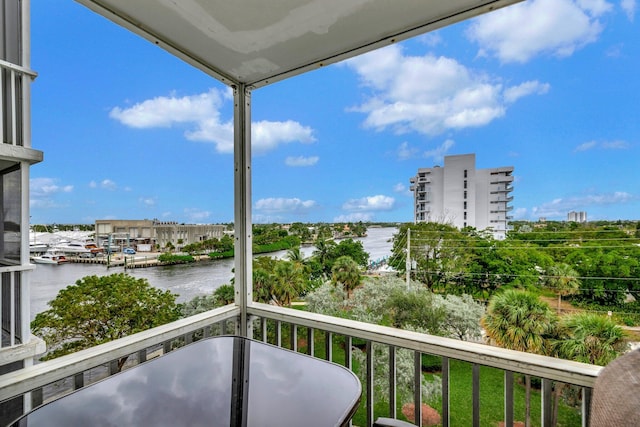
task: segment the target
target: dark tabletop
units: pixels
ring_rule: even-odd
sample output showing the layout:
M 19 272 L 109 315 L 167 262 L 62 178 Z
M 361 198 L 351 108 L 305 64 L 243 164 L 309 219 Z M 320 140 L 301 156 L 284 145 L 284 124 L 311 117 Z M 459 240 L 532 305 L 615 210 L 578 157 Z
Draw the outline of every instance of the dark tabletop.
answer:
M 53 426 L 226 426 L 275 427 L 297 426 L 320 427 L 342 425 L 350 419 L 360 399 L 361 385 L 354 374 L 341 366 L 259 342 L 236 337 L 224 336 L 199 341 L 110 377 L 36 409 L 13 425 L 22 427 Z

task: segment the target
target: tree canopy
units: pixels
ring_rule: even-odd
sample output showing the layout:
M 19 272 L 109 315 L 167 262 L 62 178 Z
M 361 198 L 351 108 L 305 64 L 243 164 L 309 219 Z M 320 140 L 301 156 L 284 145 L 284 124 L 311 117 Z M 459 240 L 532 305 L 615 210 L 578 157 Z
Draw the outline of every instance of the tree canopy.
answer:
M 50 308 L 36 315 L 31 324 L 33 333 L 46 341 L 48 347 L 47 360 L 94 346 L 167 323 L 176 320 L 180 317 L 180 310 L 175 300 L 178 295 L 152 287 L 146 279 L 139 279 L 123 273 L 104 276 L 87 276 L 79 280 L 75 284 L 62 289 L 54 299 L 48 303 Z

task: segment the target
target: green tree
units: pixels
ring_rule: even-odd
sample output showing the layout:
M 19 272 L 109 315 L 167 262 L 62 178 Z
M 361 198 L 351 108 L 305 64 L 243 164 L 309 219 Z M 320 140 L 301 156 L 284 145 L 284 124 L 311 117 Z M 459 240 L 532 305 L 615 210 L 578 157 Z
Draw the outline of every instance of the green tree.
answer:
M 557 332 L 557 318 L 555 314 L 547 304 L 539 300 L 537 296 L 528 292 L 509 289 L 493 296 L 490 300 L 486 314 L 482 321 L 482 325 L 490 342 L 501 347 L 519 351 L 542 354 L 549 354 L 552 344 L 552 340 Z M 526 374 L 525 379 L 526 384 L 525 399 L 525 422 L 527 427 L 531 424 L 530 406 L 531 384 L 530 376 Z
M 349 256 L 341 256 L 334 262 L 332 269 L 332 281 L 334 284 L 341 283 L 347 293 L 347 297 L 350 298 L 354 289 L 360 285 L 362 279 L 360 269 L 357 263 Z
M 570 265 L 564 263 L 553 265 L 547 269 L 545 281 L 546 286 L 558 293 L 558 312 L 561 308 L 561 300 L 562 296 L 572 295 L 579 292 L 580 284 L 580 280 L 577 278 L 578 274 Z
M 390 317 L 391 325 L 397 328 L 403 329 L 407 329 L 440 336 L 444 335 L 444 321 L 446 313 L 443 307 L 436 303 L 433 293 L 425 288 L 416 288 L 409 290 L 399 287 L 392 292 L 387 301 L 385 309 L 385 313 Z
M 299 247 L 295 247 L 288 250 L 285 256 L 286 259 L 293 262 L 303 263 L 304 261 L 304 256 L 302 252 Z
M 305 286 L 304 269 L 301 264 L 289 261 L 284 261 L 280 260 L 275 265 L 274 271 L 273 273 L 275 277 L 275 289 L 273 294 L 275 295 L 279 304 L 284 305 L 290 305 L 292 299 L 299 297 L 303 291 Z
M 454 227 L 446 224 L 430 222 L 414 224 L 403 224 L 393 239 L 392 255 L 390 259 L 390 265 L 403 275 L 406 270 L 407 245 L 412 263 L 415 267 L 413 274 L 416 280 L 422 283 L 429 289 L 444 288 L 454 276 L 464 270 L 466 265 L 469 254 L 467 242 L 468 238 Z
M 605 366 L 626 350 L 628 346 L 623 329 L 606 316 L 590 313 L 578 313 L 565 316 L 560 320 L 561 332 L 561 337 L 557 340 L 555 345 L 557 356 L 575 361 Z
M 180 317 L 180 310 L 175 301 L 175 294 L 152 287 L 146 279 L 138 279 L 123 273 L 106 276 L 87 276 L 79 280 L 75 284 L 62 289 L 54 299 L 48 303 L 50 308 L 36 315 L 31 324 L 32 332 L 46 341 L 48 349 L 45 359 L 50 359 L 108 342 L 176 320 Z M 127 359 L 119 359 L 119 370 Z

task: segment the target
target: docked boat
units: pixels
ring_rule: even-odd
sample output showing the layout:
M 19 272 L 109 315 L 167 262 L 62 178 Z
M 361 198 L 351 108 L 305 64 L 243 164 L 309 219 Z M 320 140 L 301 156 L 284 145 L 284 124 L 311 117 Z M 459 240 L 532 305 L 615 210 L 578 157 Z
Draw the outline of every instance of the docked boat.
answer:
M 40 264 L 60 264 L 68 261 L 67 260 L 62 252 L 54 250 L 50 250 L 39 256 L 35 256 L 30 259 L 35 263 Z
M 51 247 L 56 250 L 59 251 L 66 253 L 64 254 L 79 255 L 85 253 L 91 253 L 91 250 L 86 248 L 84 242 L 72 241 L 61 241 Z

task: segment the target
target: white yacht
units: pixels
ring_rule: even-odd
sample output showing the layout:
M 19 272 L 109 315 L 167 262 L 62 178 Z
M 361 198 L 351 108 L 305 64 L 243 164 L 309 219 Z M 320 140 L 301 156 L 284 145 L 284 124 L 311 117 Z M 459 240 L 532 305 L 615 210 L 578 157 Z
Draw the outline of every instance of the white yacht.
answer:
M 86 248 L 85 243 L 77 241 L 61 241 L 52 246 L 53 249 L 64 252 L 66 254 L 74 254 L 91 253 L 91 250 Z
M 53 250 L 49 250 L 42 255 L 38 256 L 31 257 L 31 259 L 34 263 L 43 264 L 60 264 L 68 261 L 67 260 L 64 255 L 61 251 Z

